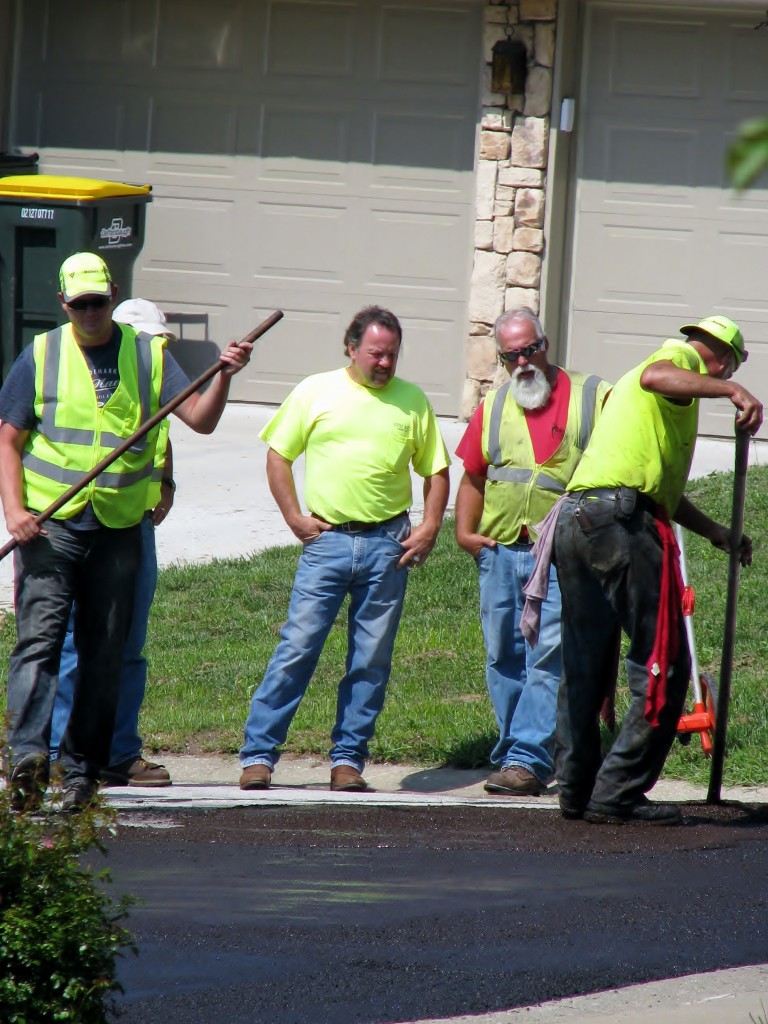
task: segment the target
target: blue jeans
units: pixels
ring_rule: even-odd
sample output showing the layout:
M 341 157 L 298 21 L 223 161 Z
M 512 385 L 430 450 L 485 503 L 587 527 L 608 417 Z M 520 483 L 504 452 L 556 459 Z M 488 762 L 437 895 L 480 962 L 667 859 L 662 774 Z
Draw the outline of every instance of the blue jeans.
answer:
M 411 532 L 408 517 L 404 515 L 382 527 L 354 535 L 335 530 L 325 532 L 304 547 L 300 559 L 281 640 L 252 699 L 240 756 L 243 767 L 262 763 L 273 769 L 280 756 L 277 748 L 284 744 L 291 722 L 310 681 L 326 639 L 346 595 L 350 594 L 346 670 L 338 689 L 336 722 L 331 738 L 333 744 L 330 755 L 333 765 L 349 765 L 362 771 L 378 715 L 382 709 L 407 582 L 407 570 L 395 567 L 402 554 L 401 542 Z
M 147 664 L 143 651 L 146 640 L 149 613 L 154 597 L 157 581 L 157 562 L 154 527 L 151 518 L 148 514 L 141 522 L 141 556 L 135 589 L 131 624 L 124 650 L 115 723 L 110 752 L 109 766 L 117 766 L 141 756 L 142 740 L 138 730 L 139 714 L 146 688 Z M 60 661 L 58 687 L 53 711 L 50 746 L 52 758 L 57 756 L 59 745 L 69 719 L 75 690 L 79 676 L 77 651 L 74 638 L 74 608 L 69 621 Z
M 114 724 L 123 647 L 129 630 L 140 549 L 140 528 L 114 529 L 103 527 L 89 531 L 76 531 L 51 518 L 45 525 L 47 534 L 17 548 L 14 553 L 17 642 L 9 660 L 7 702 L 10 723 L 8 737 L 14 764 L 29 753 L 48 753 L 61 650 L 74 600 L 75 604 L 75 632 L 80 658 L 80 680 L 74 696 L 72 712 L 59 749 L 65 783 L 79 775 L 97 779 L 101 770 L 108 765 L 110 740 Z
M 523 766 L 545 784 L 552 780 L 557 695 L 561 672 L 561 650 L 560 629 L 561 611 L 560 592 L 554 566 L 550 571 L 549 594 L 541 609 L 541 627 L 537 647 L 531 648 L 523 638 L 519 626 L 524 604 L 522 589 L 533 571 L 534 562 L 530 545 L 515 544 L 508 546 L 498 545 L 494 548 L 482 548 L 478 556 L 481 618 L 487 656 L 486 679 L 500 735 L 491 757 L 492 762 L 503 769 L 515 765 Z

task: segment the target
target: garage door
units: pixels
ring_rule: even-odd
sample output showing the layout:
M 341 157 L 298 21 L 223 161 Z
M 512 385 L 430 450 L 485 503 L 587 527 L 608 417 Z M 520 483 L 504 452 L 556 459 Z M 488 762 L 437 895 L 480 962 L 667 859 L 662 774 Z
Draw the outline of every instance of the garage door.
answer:
M 456 414 L 461 386 L 474 216 L 474 157 L 482 31 L 481 6 L 471 0 L 448 0 L 393 3 L 376 0 L 76 0 L 22 4 L 22 40 L 15 84 L 14 144 L 41 152 L 40 171 L 151 183 L 155 199 L 148 211 L 147 241 L 134 277 L 134 291 L 187 318 L 185 334 L 198 340 L 187 346 L 186 359 L 211 357 L 205 338 L 220 343 L 242 335 L 276 307 L 285 310 L 286 320 L 261 341 L 249 375 L 238 376 L 234 398 L 277 403 L 302 376 L 341 364 L 343 329 L 358 308 L 373 301 L 390 307 L 404 320 L 405 346 L 400 372 L 423 385 L 439 412 Z
M 715 311 L 726 313 L 741 323 L 752 355 L 740 379 L 761 397 L 768 400 L 768 187 L 756 188 L 739 197 L 727 186 L 723 156 L 739 122 L 768 113 L 768 32 L 754 31 L 759 12 L 725 13 L 653 9 L 623 5 L 593 5 L 588 13 L 578 144 L 578 173 L 569 336 L 569 364 L 613 379 L 638 362 L 681 325 Z M 703 403 L 699 431 L 716 436 L 733 437 L 733 406 L 720 401 Z

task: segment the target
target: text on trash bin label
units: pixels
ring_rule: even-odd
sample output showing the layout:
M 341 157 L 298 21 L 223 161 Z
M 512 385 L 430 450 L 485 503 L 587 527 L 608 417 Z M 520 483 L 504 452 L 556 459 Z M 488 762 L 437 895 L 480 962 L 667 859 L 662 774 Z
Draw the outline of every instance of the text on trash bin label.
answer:
M 56 212 L 54 208 L 21 207 L 21 218 L 35 220 L 54 220 L 56 216 Z

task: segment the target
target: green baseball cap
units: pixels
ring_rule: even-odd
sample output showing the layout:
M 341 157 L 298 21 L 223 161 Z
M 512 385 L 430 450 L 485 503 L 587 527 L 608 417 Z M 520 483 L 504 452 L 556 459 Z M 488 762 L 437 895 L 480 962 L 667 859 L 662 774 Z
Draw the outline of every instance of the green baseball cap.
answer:
M 744 338 L 738 325 L 728 317 L 721 315 L 713 315 L 705 318 L 696 324 L 687 324 L 680 327 L 680 332 L 687 335 L 695 331 L 701 331 L 708 334 L 731 348 L 735 355 L 737 368 L 747 359 L 748 353 L 745 348 Z

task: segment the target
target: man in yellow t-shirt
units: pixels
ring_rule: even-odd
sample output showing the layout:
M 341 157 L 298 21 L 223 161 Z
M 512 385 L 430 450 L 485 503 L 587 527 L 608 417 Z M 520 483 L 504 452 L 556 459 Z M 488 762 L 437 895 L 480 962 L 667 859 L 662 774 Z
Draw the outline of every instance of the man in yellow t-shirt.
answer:
M 344 343 L 349 365 L 342 369 L 311 376 L 298 385 L 259 435 L 268 443 L 267 468 L 269 487 L 288 526 L 304 545 L 281 640 L 252 699 L 241 752 L 241 789 L 267 789 L 291 722 L 311 678 L 327 636 L 345 596 L 349 594 L 347 670 L 339 685 L 336 723 L 331 738 L 331 790 L 367 790 L 362 774 L 390 673 L 392 653 L 405 593 L 408 567 L 423 564 L 437 540 L 449 492 L 448 457 L 433 410 L 421 389 L 395 376 L 403 331 L 393 313 L 373 305 L 358 312 L 347 330 Z M 411 465 L 424 480 L 424 514 L 422 523 L 412 529 L 408 514 L 412 500 Z M 306 515 L 299 505 L 292 470 L 293 461 L 304 452 Z
M 736 428 L 754 435 L 762 424 L 762 404 L 743 387 L 729 379 L 747 356 L 741 329 L 726 316 L 714 315 L 679 329 L 688 338 L 669 340 L 643 363 L 623 376 L 614 388 L 561 504 L 554 537 L 554 557 L 561 589 L 563 673 L 558 698 L 555 763 L 561 810 L 566 818 L 583 818 L 592 823 L 678 824 L 681 819 L 677 805 L 648 802 L 645 794 L 657 781 L 675 735 L 690 677 L 690 659 L 682 624 L 681 585 L 676 549 L 668 518 L 709 539 L 714 546 L 729 552 L 729 529 L 711 520 L 683 495 L 695 446 L 699 399 L 725 397 L 737 408 Z M 608 755 L 601 760 L 598 713 L 604 698 L 619 624 L 631 639 L 626 661 L 631 704 Z M 751 541 L 744 537 L 739 551 L 743 566 L 751 563 Z

